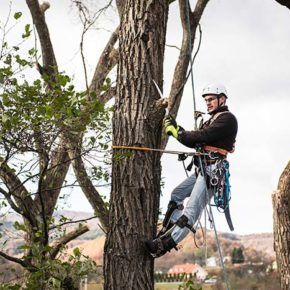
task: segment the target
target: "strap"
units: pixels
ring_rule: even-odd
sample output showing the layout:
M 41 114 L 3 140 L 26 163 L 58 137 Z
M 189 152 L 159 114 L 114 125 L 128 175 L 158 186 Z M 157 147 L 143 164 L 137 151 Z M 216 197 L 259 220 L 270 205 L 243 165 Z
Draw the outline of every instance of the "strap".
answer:
M 225 114 L 226 113 L 231 113 L 228 111 L 221 111 L 223 112 L 219 112 L 214 115 L 209 121 L 210 121 L 209 124 L 210 125 L 221 115 Z
M 207 145 L 203 146 L 203 148 L 204 150 L 212 152 L 221 154 L 222 155 L 227 156 L 228 151 L 224 149 L 212 146 Z

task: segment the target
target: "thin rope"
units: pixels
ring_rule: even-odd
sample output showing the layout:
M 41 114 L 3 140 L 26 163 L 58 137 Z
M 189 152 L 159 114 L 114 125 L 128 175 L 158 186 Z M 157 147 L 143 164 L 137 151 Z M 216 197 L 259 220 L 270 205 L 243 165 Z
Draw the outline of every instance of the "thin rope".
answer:
M 191 57 L 192 53 L 193 43 L 192 45 L 191 31 L 189 13 L 189 2 L 190 1 L 186 0 L 186 8 L 187 12 L 186 14 L 187 22 L 189 37 L 189 51 L 188 51 L 190 62 L 191 68 L 190 72 L 192 88 L 193 98 L 193 102 L 194 112 L 196 112 L 196 107 L 195 92 L 193 74 L 193 61 Z M 194 128 L 196 131 L 197 129 L 197 118 L 195 116 L 194 121 L 195 119 Z
M 193 98 L 194 112 L 196 112 L 196 105 L 195 96 L 194 81 L 193 76 L 192 61 L 191 57 L 192 51 L 191 26 L 190 28 L 189 2 L 188 0 L 184 0 L 186 1 L 187 19 L 187 23 L 189 35 L 189 55 L 191 66 L 191 72 L 190 70 L 191 78 L 192 90 Z M 226 271 L 225 266 L 223 261 L 223 257 L 221 251 L 220 245 L 216 228 L 214 218 L 212 212 L 211 206 L 209 206 L 209 212 L 212 219 L 212 222 L 215 234 L 216 241 L 220 258 L 220 260 L 224 275 L 224 278 L 226 285 L 227 290 L 230 290 Z M 206 173 L 204 170 L 201 158 L 201 156 L 198 156 L 200 168 L 201 168 L 201 173 L 203 176 L 206 184 L 206 182 Z M 205 188 L 206 194 L 206 198 L 209 204 L 210 202 L 208 189 L 206 185 Z M 197 119 L 195 115 L 195 122 L 194 127 L 196 131 L 197 129 Z M 205 232 L 206 234 L 206 230 L 205 228 Z
M 152 148 L 147 147 L 129 146 L 120 146 L 114 145 L 113 144 L 112 149 L 119 149 L 130 150 L 134 150 L 148 152 L 159 152 L 169 154 L 174 154 L 178 155 L 181 154 L 185 154 L 189 156 L 192 156 L 209 155 L 209 153 L 197 152 L 188 152 L 171 150 L 167 150 Z

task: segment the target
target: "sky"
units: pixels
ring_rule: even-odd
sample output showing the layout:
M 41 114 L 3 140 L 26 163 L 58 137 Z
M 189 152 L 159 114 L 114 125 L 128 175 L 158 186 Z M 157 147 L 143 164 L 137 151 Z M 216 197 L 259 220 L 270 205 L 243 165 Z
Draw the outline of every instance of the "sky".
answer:
M 289 160 L 290 134 L 288 117 L 290 106 L 290 11 L 272 0 L 210 0 L 201 19 L 202 35 L 201 47 L 193 67 L 195 93 L 198 110 L 207 111 L 201 96 L 202 88 L 209 83 L 218 82 L 226 86 L 229 94 L 228 106 L 238 119 L 239 127 L 235 152 L 229 156 L 231 175 L 232 198 L 230 208 L 236 234 L 247 234 L 272 231 L 272 208 L 271 195 L 277 187 L 279 177 Z M 45 13 L 60 70 L 74 76 L 75 82 L 81 89 L 84 84 L 80 55 L 78 51 L 81 31 L 77 15 L 71 8 L 68 0 L 64 1 L 50 0 L 51 8 Z M 103 18 L 96 29 L 88 33 L 85 44 L 85 52 L 90 76 L 92 76 L 95 64 L 112 31 L 116 27 L 118 18 L 108 13 L 108 19 Z M 186 177 L 182 164 L 177 161 L 177 157 L 172 155 L 163 155 L 162 160 L 163 176 L 165 185 L 162 191 L 161 203 L 162 211 L 165 212 L 171 191 Z M 193 100 L 190 79 L 185 88 L 184 95 L 176 121 L 188 131 L 194 127 L 193 112 Z M 182 34 L 177 3 L 172 3 L 170 7 L 166 44 L 179 46 Z M 174 68 L 179 53 L 176 48 L 167 47 L 165 53 L 164 76 L 164 95 L 169 94 Z M 88 212 L 93 211 L 82 193 L 74 190 L 68 200 L 67 209 Z M 31 21 L 25 1 L 13 1 L 12 11 L 22 11 L 24 15 L 23 21 Z M 229 232 L 224 215 L 214 210 L 217 230 Z M 171 138 L 166 149 L 190 150 L 178 143 L 175 139 Z M 0 20 L 6 19 L 8 1 L 1 0 L 0 5 Z M 195 0 L 189 2 L 195 5 Z M 37 72 L 31 71 L 32 76 Z M 13 34 L 9 36 L 13 39 Z

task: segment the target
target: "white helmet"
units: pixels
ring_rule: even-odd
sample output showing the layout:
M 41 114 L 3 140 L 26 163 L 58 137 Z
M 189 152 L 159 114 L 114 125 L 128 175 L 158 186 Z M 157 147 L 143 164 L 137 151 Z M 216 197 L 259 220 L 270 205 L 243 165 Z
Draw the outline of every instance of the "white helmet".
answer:
M 224 85 L 220 84 L 218 84 L 214 83 L 214 84 L 207 85 L 203 90 L 202 93 L 202 97 L 213 94 L 214 95 L 218 95 L 222 94 L 227 98 L 228 96 L 227 91 Z

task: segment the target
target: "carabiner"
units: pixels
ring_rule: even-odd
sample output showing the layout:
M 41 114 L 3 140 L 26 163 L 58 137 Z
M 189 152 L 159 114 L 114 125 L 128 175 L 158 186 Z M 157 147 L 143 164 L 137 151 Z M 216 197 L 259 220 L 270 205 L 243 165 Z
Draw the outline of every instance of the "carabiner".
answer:
M 215 175 L 214 178 L 213 176 L 210 180 L 210 184 L 213 186 L 216 186 L 217 185 L 219 180 L 218 179 Z

